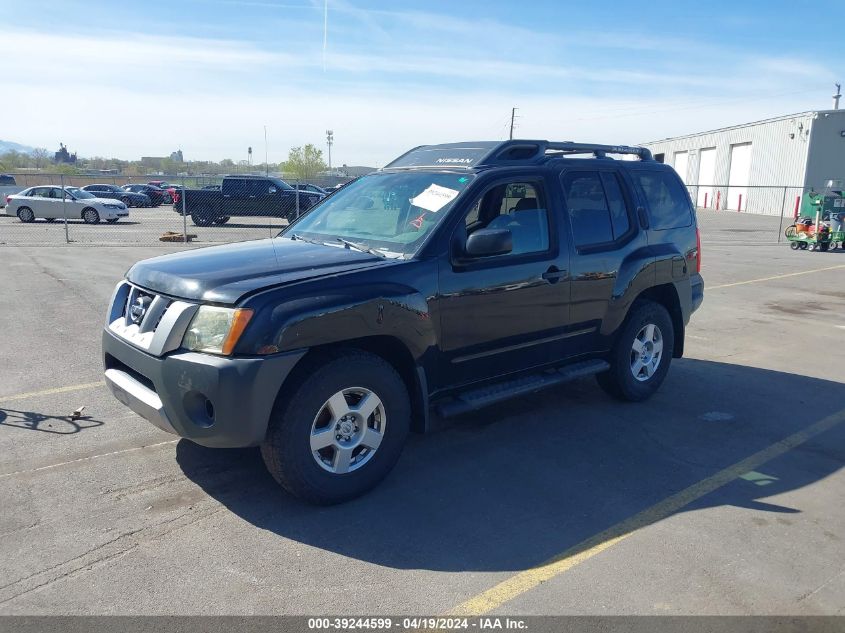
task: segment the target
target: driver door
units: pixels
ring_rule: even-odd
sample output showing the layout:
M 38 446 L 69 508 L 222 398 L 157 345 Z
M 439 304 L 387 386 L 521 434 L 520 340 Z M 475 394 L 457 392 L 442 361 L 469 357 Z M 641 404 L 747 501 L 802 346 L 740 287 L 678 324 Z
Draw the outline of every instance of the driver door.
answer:
M 452 239 L 453 252 L 440 261 L 438 302 L 441 331 L 442 368 L 435 387 L 468 383 L 510 373 L 553 362 L 565 355 L 569 324 L 570 281 L 568 276 L 569 252 L 566 242 L 559 238 L 559 206 L 553 190 L 543 178 L 515 178 L 498 181 L 487 187 L 466 212 Z M 483 228 L 505 228 L 512 232 L 513 248 L 510 253 L 472 259 L 461 255 L 468 235 Z

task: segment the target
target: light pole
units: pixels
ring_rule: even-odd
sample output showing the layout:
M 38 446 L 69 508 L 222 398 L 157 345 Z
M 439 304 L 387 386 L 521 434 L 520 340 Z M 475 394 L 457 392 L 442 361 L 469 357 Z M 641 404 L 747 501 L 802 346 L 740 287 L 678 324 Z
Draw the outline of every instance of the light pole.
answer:
M 328 162 L 329 174 L 331 175 L 332 168 L 331 155 L 331 149 L 333 142 L 334 137 L 332 130 L 327 130 L 326 135 L 328 151 Z
M 265 151 L 265 176 L 269 176 L 268 152 L 267 133 L 267 127 L 265 124 L 264 129 Z

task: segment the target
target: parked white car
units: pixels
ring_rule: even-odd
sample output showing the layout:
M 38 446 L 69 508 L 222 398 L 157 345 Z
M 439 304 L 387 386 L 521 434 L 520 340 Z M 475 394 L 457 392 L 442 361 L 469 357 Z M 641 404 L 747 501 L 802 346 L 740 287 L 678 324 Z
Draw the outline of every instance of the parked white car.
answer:
M 6 215 L 18 217 L 23 222 L 28 223 L 42 217 L 49 223 L 59 219 L 80 219 L 89 224 L 96 224 L 103 220 L 112 223 L 129 216 L 126 205 L 118 200 L 98 198 L 92 194 L 76 187 L 36 186 L 6 197 Z

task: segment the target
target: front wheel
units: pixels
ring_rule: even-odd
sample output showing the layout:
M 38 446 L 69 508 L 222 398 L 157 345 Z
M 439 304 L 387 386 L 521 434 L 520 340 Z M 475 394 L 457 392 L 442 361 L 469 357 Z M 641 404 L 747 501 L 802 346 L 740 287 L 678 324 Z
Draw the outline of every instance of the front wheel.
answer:
M 630 314 L 617 339 L 609 358 L 611 367 L 608 371 L 598 375 L 597 379 L 601 387 L 611 395 L 619 399 L 629 401 L 642 401 L 648 399 L 660 387 L 668 372 L 674 346 L 674 330 L 671 318 L 665 307 L 652 301 L 637 301 L 632 308 Z
M 394 368 L 380 357 L 362 351 L 350 350 L 333 356 L 310 361 L 298 371 L 290 388 L 286 385 L 273 411 L 267 436 L 261 447 L 262 456 L 269 471 L 279 484 L 295 496 L 312 503 L 331 504 L 347 501 L 373 488 L 388 474 L 398 460 L 410 428 L 410 402 L 405 384 Z
M 793 250 L 797 250 L 800 248 L 800 244 L 798 242 L 794 241 L 793 241 L 791 242 L 790 243 L 790 248 Z
M 100 219 L 99 213 L 93 208 L 89 207 L 84 209 L 82 213 L 82 217 L 83 221 L 87 224 L 95 224 L 99 223 Z

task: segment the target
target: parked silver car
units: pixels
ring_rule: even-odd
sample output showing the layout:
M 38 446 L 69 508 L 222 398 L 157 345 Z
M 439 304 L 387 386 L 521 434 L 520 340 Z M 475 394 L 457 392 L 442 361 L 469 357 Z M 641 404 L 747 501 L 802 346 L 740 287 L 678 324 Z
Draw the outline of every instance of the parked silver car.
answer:
M 129 215 L 125 204 L 116 200 L 98 198 L 92 194 L 76 187 L 36 186 L 6 197 L 6 215 L 18 217 L 22 222 L 29 223 L 41 218 L 51 223 L 58 219 L 80 219 L 89 224 L 98 224 L 102 219 L 112 224 Z

